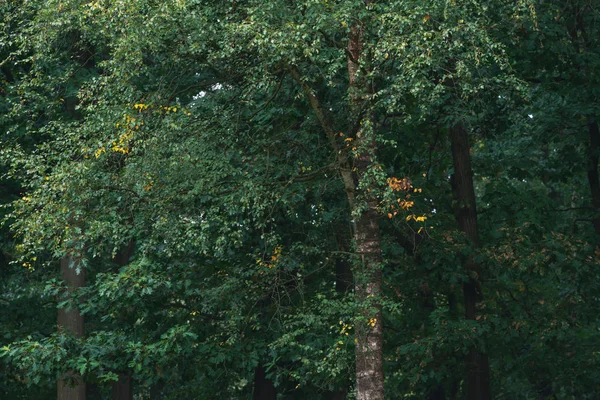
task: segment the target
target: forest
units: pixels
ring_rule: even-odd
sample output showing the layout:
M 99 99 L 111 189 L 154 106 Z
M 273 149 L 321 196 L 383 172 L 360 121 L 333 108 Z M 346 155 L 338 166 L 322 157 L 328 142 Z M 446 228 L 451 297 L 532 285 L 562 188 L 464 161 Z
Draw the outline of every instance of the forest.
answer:
M 2 0 L 0 8 L 0 400 L 393 400 L 600 400 L 600 0 Z

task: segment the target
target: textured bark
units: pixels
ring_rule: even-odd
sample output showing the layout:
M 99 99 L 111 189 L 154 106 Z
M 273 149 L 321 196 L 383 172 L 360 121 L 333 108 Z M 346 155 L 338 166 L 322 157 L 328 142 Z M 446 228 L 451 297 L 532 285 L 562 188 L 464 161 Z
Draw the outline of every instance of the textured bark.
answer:
M 255 370 L 254 389 L 253 400 L 276 400 L 277 396 L 276 389 L 272 380 L 268 379 L 266 376 L 266 371 L 264 367 L 259 365 Z
M 66 373 L 59 378 L 57 385 L 57 400 L 85 400 L 86 396 L 86 385 L 81 379 L 79 375 L 71 371 Z M 82 267 L 79 272 L 77 270 L 78 264 L 77 260 L 71 257 L 64 257 L 61 261 L 60 266 L 62 279 L 67 284 L 67 295 L 80 288 L 85 286 L 85 271 Z M 59 331 L 63 330 L 69 332 L 76 337 L 82 337 L 84 334 L 84 318 L 76 307 L 72 307 L 69 311 L 63 308 L 58 310 L 58 314 L 57 323 Z
M 379 216 L 376 210 L 377 198 L 367 198 L 367 207 L 354 223 L 354 240 L 361 270 L 355 272 L 355 291 L 358 301 L 362 303 L 362 313 L 367 323 L 356 324 L 356 400 L 384 400 L 383 348 L 383 322 L 381 316 L 382 309 L 379 299 L 382 291 L 381 246 L 379 227 Z M 356 115 L 361 118 L 365 94 L 372 92 L 368 84 L 359 78 L 360 61 L 363 56 L 362 29 L 359 23 L 352 27 L 347 48 L 347 60 L 349 79 L 349 92 Z M 354 139 L 358 146 L 364 148 L 355 163 L 356 176 L 352 180 L 360 183 L 361 176 L 371 168 L 376 146 L 372 131 L 368 137 L 359 127 Z M 346 193 L 353 213 L 355 215 L 354 188 Z
M 383 349 L 383 325 L 381 315 L 382 308 L 379 299 L 382 290 L 381 251 L 378 218 L 377 214 L 371 209 L 362 214 L 356 224 L 355 239 L 356 251 L 361 259 L 362 270 L 355 274 L 355 290 L 358 300 L 362 303 L 363 315 L 368 323 L 356 324 L 356 400 L 384 400 Z
M 475 248 L 479 246 L 477 219 L 476 202 L 470 158 L 470 149 L 467 132 L 463 125 L 459 123 L 450 129 L 450 137 L 454 169 L 452 181 L 455 203 L 455 216 L 459 226 Z M 491 399 L 489 376 L 489 364 L 487 355 L 477 349 L 473 348 L 469 352 L 466 358 L 467 380 L 466 388 L 467 400 L 486 400 Z M 481 273 L 481 266 L 470 256 L 464 263 L 464 268 L 469 277 L 463 288 L 466 319 L 476 320 L 478 309 L 478 304 L 482 298 L 480 283 Z
M 590 140 L 588 162 L 588 169 L 587 173 L 595 215 L 592 219 L 593 226 L 597 235 L 600 235 L 600 178 L 598 170 L 598 167 L 600 155 L 600 131 L 598 123 L 594 117 L 589 119 L 588 127 Z

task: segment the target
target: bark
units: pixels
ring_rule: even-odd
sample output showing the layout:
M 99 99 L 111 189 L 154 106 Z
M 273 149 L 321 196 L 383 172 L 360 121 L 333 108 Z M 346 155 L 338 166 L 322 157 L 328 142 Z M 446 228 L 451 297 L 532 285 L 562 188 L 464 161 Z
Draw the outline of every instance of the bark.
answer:
M 598 172 L 598 168 L 600 153 L 600 131 L 598 123 L 595 118 L 589 118 L 588 128 L 589 132 L 590 140 L 588 162 L 588 169 L 587 173 L 589 185 L 591 190 L 592 204 L 594 208 L 594 215 L 592 221 L 596 234 L 600 237 L 600 177 Z
M 600 210 L 600 180 L 598 172 L 598 167 L 600 152 L 600 134 L 598 122 L 594 115 L 586 115 L 588 122 L 588 128 L 590 143 L 588 149 L 587 172 L 588 180 L 591 192 L 592 202 L 594 210 L 594 215 L 591 221 L 593 225 L 596 235 L 600 235 L 600 217 L 598 214 Z M 582 10 L 576 3 L 566 5 L 573 17 L 572 22 L 567 23 L 567 29 L 573 46 L 577 54 L 584 54 L 589 52 L 589 39 L 583 18 L 585 10 Z M 585 85 L 585 89 L 589 90 L 591 70 L 589 64 L 583 61 L 580 61 L 575 64 L 577 73 L 584 78 Z
M 57 400 L 85 400 L 86 396 L 86 385 L 82 380 L 80 376 L 72 371 L 70 371 L 60 377 L 57 383 Z M 66 256 L 61 261 L 60 265 L 62 278 L 68 288 L 68 295 L 74 291 L 85 286 L 85 270 L 78 259 L 71 256 Z M 76 307 L 72 307 L 68 312 L 66 309 L 58 309 L 57 323 L 59 332 L 63 329 L 77 337 L 82 337 L 84 334 L 84 318 Z M 77 96 L 65 96 L 63 104 L 64 109 L 67 115 L 76 120 L 80 120 L 82 116 L 80 112 L 76 109 L 79 100 Z M 94 52 L 92 50 L 84 62 L 79 58 L 82 68 L 91 68 L 94 64 L 93 56 Z M 76 40 L 75 37 L 72 43 L 75 44 Z M 76 83 L 74 77 L 72 83 Z M 74 53 L 72 57 L 78 56 Z M 74 35 L 79 35 L 79 33 L 74 33 Z
M 598 172 L 598 168 L 600 153 L 600 132 L 598 122 L 595 115 L 587 115 L 590 142 L 588 150 L 588 158 L 587 173 L 591 194 L 594 211 L 594 215 L 592 219 L 592 223 L 596 234 L 600 236 L 600 217 L 598 214 L 600 211 L 600 178 Z M 573 12 L 575 23 L 568 28 L 573 46 L 578 51 L 589 52 L 588 47 L 589 39 L 583 18 L 584 12 L 577 5 L 573 5 Z M 581 63 L 578 67 L 579 72 L 585 77 L 586 89 L 589 89 L 589 78 L 591 74 L 589 65 L 585 63 Z
M 133 400 L 133 390 L 131 376 L 127 373 L 119 373 L 118 381 L 113 383 L 112 388 L 112 392 L 111 396 L 112 400 Z
M 85 400 L 86 396 L 86 385 L 82 380 L 80 376 L 73 371 L 69 371 L 60 377 L 57 384 L 57 400 Z M 72 257 L 66 256 L 61 261 L 60 266 L 62 279 L 67 284 L 67 296 L 70 296 L 77 289 L 85 286 L 85 270 L 81 268 L 77 271 L 79 264 L 77 260 Z M 72 307 L 68 312 L 66 308 L 59 308 L 57 322 L 59 332 L 63 330 L 78 338 L 84 336 L 84 319 L 77 307 Z
M 133 400 L 133 382 L 130 373 L 126 371 L 118 371 L 118 381 L 112 384 L 112 391 L 111 400 Z M 116 254 L 113 261 L 120 267 L 127 265 L 133 253 L 135 244 L 134 241 L 130 241 L 127 245 Z
M 476 202 L 470 158 L 470 149 L 467 132 L 463 125 L 459 123 L 450 129 L 450 138 L 454 169 L 452 180 L 455 204 L 455 216 L 459 226 L 476 249 L 479 245 L 477 219 Z M 476 348 L 471 348 L 466 358 L 467 379 L 466 390 L 468 400 L 486 400 L 491 399 L 489 376 L 489 364 L 487 355 Z M 482 299 L 480 282 L 481 274 L 481 266 L 470 256 L 464 263 L 464 269 L 468 276 L 468 280 L 464 283 L 463 288 L 466 319 L 476 320 L 478 312 L 478 304 Z
M 256 400 L 276 400 L 277 398 L 276 388 L 275 387 L 273 381 L 266 377 L 266 369 L 260 365 L 255 368 L 254 390 L 253 399 Z
M 381 315 L 382 307 L 379 299 L 382 291 L 381 248 L 379 216 L 376 210 L 377 198 L 367 198 L 367 209 L 360 214 L 354 225 L 354 240 L 361 269 L 355 275 L 355 291 L 358 301 L 362 303 L 362 313 L 366 323 L 356 324 L 356 400 L 384 400 L 383 348 L 383 323 Z M 365 95 L 371 93 L 371 87 L 359 77 L 361 59 L 363 55 L 362 26 L 358 24 L 352 27 L 347 49 L 347 60 L 349 80 L 349 92 L 356 115 L 362 119 Z M 356 175 L 353 180 L 358 182 L 372 165 L 376 147 L 373 132 L 365 132 L 359 128 L 354 138 L 356 145 L 363 149 L 355 163 Z M 351 191 L 346 191 L 353 215 L 355 214 L 354 195 L 354 187 Z M 367 197 L 370 190 L 366 189 Z
M 356 244 L 356 251 L 361 259 L 362 270 L 355 274 L 355 290 L 358 300 L 362 305 L 362 313 L 366 323 L 357 323 L 355 328 L 356 334 L 356 400 L 384 400 L 383 349 L 383 325 L 381 315 L 382 308 L 379 299 L 382 290 L 381 251 L 378 220 L 376 213 L 372 210 L 368 210 L 360 216 L 356 224 L 356 230 L 354 235 Z
M 349 210 L 354 219 L 353 228 L 353 236 L 360 267 L 354 272 L 355 290 L 358 301 L 363 303 L 362 317 L 367 321 L 355 325 L 356 341 L 356 400 L 384 400 L 383 351 L 383 326 L 379 298 L 382 291 L 381 254 L 381 245 L 379 227 L 379 217 L 376 211 L 377 198 L 367 198 L 367 209 L 356 217 L 356 190 L 364 173 L 371 167 L 376 148 L 372 132 L 367 135 L 359 126 L 352 139 L 359 147 L 364 150 L 355 161 L 354 166 L 350 161 L 348 152 L 338 141 L 338 136 L 333 128 L 333 124 L 315 92 L 303 79 L 297 67 L 288 66 L 291 75 L 301 86 L 331 145 L 348 200 Z M 364 116 L 363 108 L 365 95 L 372 91 L 367 82 L 361 82 L 359 75 L 363 46 L 361 35 L 362 27 L 358 24 L 352 28 L 347 47 L 347 62 L 349 78 L 349 92 L 352 102 L 351 106 L 358 121 L 362 120 Z M 365 193 L 371 192 L 366 188 Z

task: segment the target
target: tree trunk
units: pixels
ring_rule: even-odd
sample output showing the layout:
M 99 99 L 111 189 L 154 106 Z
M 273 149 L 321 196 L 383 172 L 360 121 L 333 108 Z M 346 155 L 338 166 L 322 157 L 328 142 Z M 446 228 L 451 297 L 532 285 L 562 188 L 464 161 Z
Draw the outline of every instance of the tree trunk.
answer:
M 383 322 L 381 316 L 380 296 L 382 291 L 381 250 L 379 227 L 379 217 L 376 210 L 377 199 L 366 197 L 367 209 L 357 216 L 356 192 L 362 176 L 371 168 L 376 148 L 373 131 L 369 132 L 365 129 L 371 122 L 369 118 L 364 118 L 364 96 L 372 92 L 367 82 L 362 82 L 359 76 L 360 62 L 363 48 L 360 22 L 351 29 L 347 50 L 347 62 L 349 77 L 349 93 L 357 122 L 367 122 L 360 125 L 356 132 L 349 132 L 349 136 L 361 150 L 361 154 L 355 159 L 354 166 L 350 161 L 350 155 L 345 147 L 338 142 L 339 137 L 333 127 L 332 120 L 328 117 L 328 113 L 313 89 L 306 83 L 296 66 L 288 66 L 291 75 L 302 87 L 330 143 L 338 165 L 338 170 L 343 182 L 349 205 L 349 211 L 353 220 L 353 237 L 358 258 L 358 268 L 354 271 L 355 291 L 358 301 L 362 303 L 361 317 L 365 320 L 355 325 L 356 343 L 356 400 L 384 400 L 383 349 Z M 365 195 L 371 192 L 370 188 L 364 188 Z M 367 127 L 374 130 L 374 126 Z
M 133 384 L 130 373 L 125 371 L 120 371 L 118 374 L 118 381 L 112 384 L 112 400 L 133 400 Z M 122 249 L 114 256 L 114 261 L 118 266 L 122 267 L 128 264 L 134 250 L 135 244 L 133 240 L 132 240 Z
M 354 224 L 354 240 L 360 268 L 355 274 L 355 292 L 362 309 L 361 313 L 366 322 L 356 324 L 356 400 L 384 400 L 383 348 L 383 325 L 380 298 L 382 291 L 381 248 L 379 216 L 376 210 L 377 199 L 367 194 L 372 191 L 368 188 L 364 191 L 367 196 L 367 209 L 360 214 Z M 368 132 L 361 128 L 371 122 L 370 117 L 363 121 L 364 96 L 372 92 L 368 84 L 360 75 L 360 62 L 363 55 L 362 27 L 358 22 L 351 30 L 347 48 L 347 62 L 349 78 L 349 93 L 355 114 L 361 119 L 354 140 L 360 152 L 353 168 L 357 173 L 352 179 L 358 183 L 372 166 L 376 145 L 373 131 Z M 356 183 L 352 188 L 346 187 L 347 195 L 353 217 L 356 213 L 355 194 Z
M 452 181 L 455 203 L 455 216 L 459 226 L 476 249 L 479 245 L 477 219 L 476 202 L 470 158 L 470 147 L 467 132 L 462 124 L 458 123 L 450 129 L 450 138 L 454 169 Z M 469 352 L 466 358 L 467 379 L 466 390 L 468 400 L 486 400 L 491 399 L 489 376 L 489 368 L 487 355 L 473 347 Z M 482 299 L 480 282 L 481 276 L 481 267 L 471 256 L 464 262 L 464 268 L 469 278 L 463 287 L 465 310 L 465 318 L 471 320 L 476 320 L 478 308 L 478 304 Z
M 356 342 L 356 400 L 384 400 L 383 349 L 383 325 L 381 315 L 382 309 L 380 299 L 382 288 L 381 253 L 378 218 L 375 210 L 368 210 L 362 214 L 357 222 L 354 237 L 362 271 L 355 272 L 355 290 L 358 300 L 361 304 L 361 313 L 366 321 L 355 325 Z
M 590 139 L 588 162 L 588 169 L 587 173 L 589 185 L 591 191 L 592 203 L 594 210 L 594 214 L 592 221 L 596 234 L 600 237 L 600 179 L 598 171 L 598 167 L 600 155 L 600 131 L 597 119 L 589 117 L 588 127 Z
M 57 384 L 57 400 L 85 400 L 86 396 L 86 385 L 82 380 L 80 376 L 73 371 L 69 371 L 60 377 Z M 78 261 L 72 257 L 66 256 L 60 262 L 61 275 L 63 280 L 67 286 L 67 296 L 77 289 L 85 286 L 85 270 L 80 266 Z M 58 309 L 58 314 L 57 323 L 59 332 L 63 330 L 78 338 L 84 336 L 84 319 L 77 307 L 73 307 L 68 311 L 64 308 Z
M 113 383 L 112 388 L 112 394 L 111 396 L 112 400 L 133 400 L 133 389 L 131 380 L 131 376 L 127 373 L 119 373 L 118 381 Z
M 598 172 L 598 168 L 600 153 L 600 129 L 595 115 L 587 115 L 587 117 L 590 142 L 588 150 L 588 158 L 587 173 L 592 199 L 592 205 L 594 209 L 594 215 L 591 222 L 592 222 L 596 235 L 600 236 L 600 217 L 598 214 L 600 211 L 600 178 Z M 589 53 L 589 39 L 584 22 L 584 12 L 577 4 L 573 4 L 572 11 L 575 23 L 567 28 L 573 45 L 577 53 Z M 578 71 L 584 76 L 586 84 L 586 89 L 589 89 L 589 81 L 592 74 L 589 64 L 584 61 L 576 65 Z
M 276 389 L 272 380 L 268 379 L 266 376 L 266 370 L 262 365 L 258 365 L 255 370 L 254 389 L 253 400 L 276 400 L 277 396 Z

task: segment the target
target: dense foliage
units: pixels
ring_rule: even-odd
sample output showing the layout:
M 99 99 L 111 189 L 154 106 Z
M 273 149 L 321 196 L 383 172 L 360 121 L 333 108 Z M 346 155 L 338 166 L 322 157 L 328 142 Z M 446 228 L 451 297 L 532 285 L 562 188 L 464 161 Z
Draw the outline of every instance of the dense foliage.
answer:
M 0 216 L 4 222 L 0 231 L 0 397 L 14 400 L 74 399 L 384 399 L 511 399 L 597 399 L 600 395 L 600 276 L 596 276 L 600 258 L 600 130 L 600 4 L 590 0 L 403 0 L 233 0 L 229 1 L 171 0 L 8 0 L 0 3 Z

